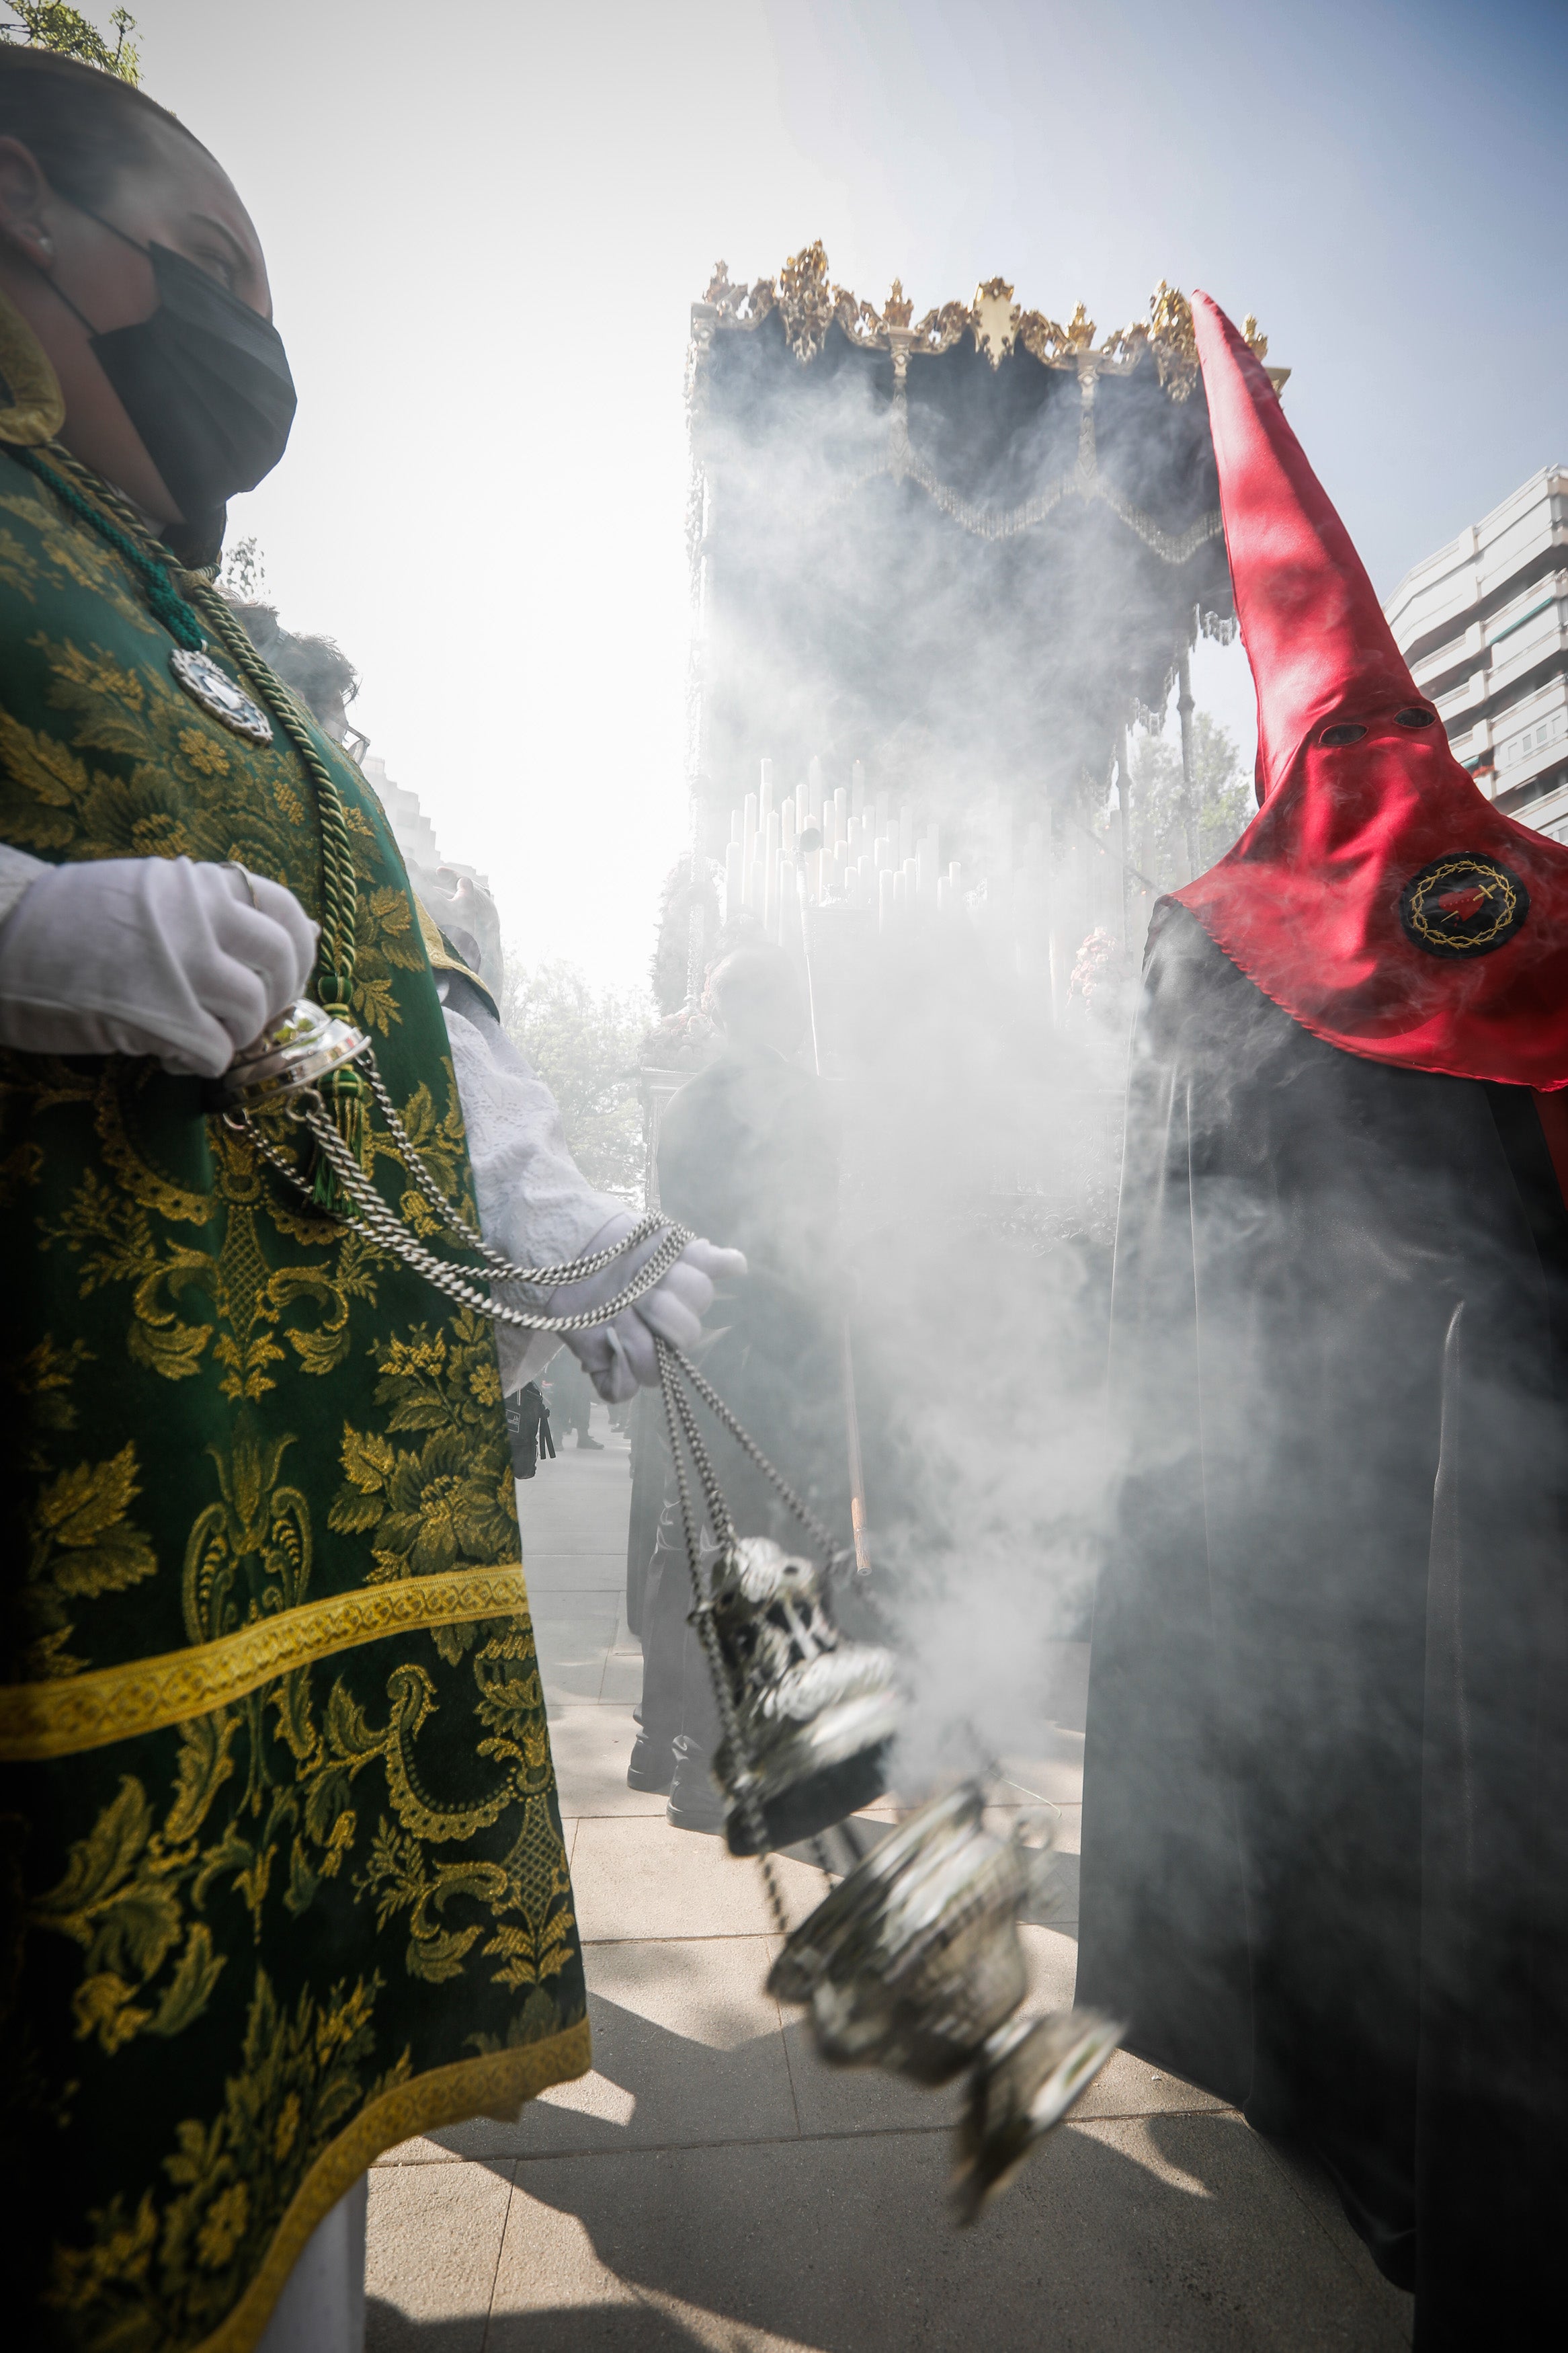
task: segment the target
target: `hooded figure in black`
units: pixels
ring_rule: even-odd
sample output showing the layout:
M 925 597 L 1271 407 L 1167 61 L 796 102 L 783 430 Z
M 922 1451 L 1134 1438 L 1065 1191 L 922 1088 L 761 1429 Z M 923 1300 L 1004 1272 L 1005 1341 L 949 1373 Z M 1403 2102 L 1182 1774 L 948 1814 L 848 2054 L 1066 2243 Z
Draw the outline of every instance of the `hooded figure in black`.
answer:
M 1129 2047 L 1241 2106 L 1255 2127 L 1311 2147 L 1387 2277 L 1415 2293 L 1419 2349 L 1557 2342 L 1556 2260 L 1568 2207 L 1568 1680 L 1563 1509 L 1568 1472 L 1568 851 L 1499 814 L 1455 761 L 1265 375 L 1222 313 L 1194 299 L 1237 601 L 1259 699 L 1259 815 L 1226 859 L 1157 912 L 1133 1047 L 1113 1309 L 1113 1401 L 1127 1466 L 1096 1610 L 1088 1726 L 1079 1999 L 1130 2020 Z

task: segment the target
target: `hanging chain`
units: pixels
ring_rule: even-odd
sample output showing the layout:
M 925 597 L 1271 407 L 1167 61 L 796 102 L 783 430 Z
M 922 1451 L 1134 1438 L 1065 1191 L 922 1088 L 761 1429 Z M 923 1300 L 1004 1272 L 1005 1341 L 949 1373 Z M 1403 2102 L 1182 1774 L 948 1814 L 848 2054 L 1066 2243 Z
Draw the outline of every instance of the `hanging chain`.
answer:
M 429 1172 L 401 1120 L 371 1053 L 361 1059 L 369 1083 L 414 1184 L 430 1206 L 494 1271 L 498 1280 L 555 1288 L 595 1274 L 656 1234 L 666 1230 L 670 1222 L 653 1211 L 645 1216 L 624 1240 L 597 1253 L 544 1268 L 520 1268 L 491 1247 L 447 1198 Z
M 742 1810 L 763 1873 L 769 1904 L 779 1936 L 787 1939 L 792 1929 L 773 1861 L 757 1778 L 742 1738 L 702 1565 L 701 1547 L 680 1440 L 688 1409 L 678 1389 L 673 1366 L 683 1361 L 668 1343 L 656 1336 L 661 1387 L 685 1536 L 694 1604 L 693 1618 L 706 1656 L 723 1737 L 731 1764 L 729 1791 Z
M 312 1089 L 302 1093 L 295 1116 L 305 1125 L 361 1214 L 356 1217 L 338 1211 L 340 1220 L 388 1250 L 446 1295 L 497 1323 L 522 1330 L 566 1334 L 607 1323 L 658 1287 L 693 1239 L 688 1229 L 656 1218 L 641 1221 L 626 1240 L 591 1257 L 544 1269 L 519 1268 L 491 1250 L 486 1257 L 501 1280 L 552 1287 L 581 1278 L 584 1271 L 599 1272 L 654 1230 L 661 1231 L 658 1245 L 626 1284 L 614 1298 L 568 1316 L 548 1316 L 501 1304 L 469 1278 L 477 1271 L 456 1268 L 420 1242 L 384 1201 L 327 1114 Z M 246 1134 L 266 1161 L 307 1201 L 313 1198 L 310 1182 L 247 1114 L 237 1114 L 231 1124 Z
M 716 1541 L 723 1553 L 731 1552 L 737 1541 L 734 1525 L 710 1456 L 700 1432 L 689 1400 L 677 1386 L 673 1391 L 676 1409 L 702 1487 L 705 1501 Z
M 774 1487 L 788 1508 L 801 1521 L 824 1556 L 826 1573 L 833 1575 L 854 1556 L 849 1549 L 836 1544 L 830 1533 L 768 1459 L 719 1394 L 683 1353 L 672 1347 L 670 1353 L 699 1396 Z

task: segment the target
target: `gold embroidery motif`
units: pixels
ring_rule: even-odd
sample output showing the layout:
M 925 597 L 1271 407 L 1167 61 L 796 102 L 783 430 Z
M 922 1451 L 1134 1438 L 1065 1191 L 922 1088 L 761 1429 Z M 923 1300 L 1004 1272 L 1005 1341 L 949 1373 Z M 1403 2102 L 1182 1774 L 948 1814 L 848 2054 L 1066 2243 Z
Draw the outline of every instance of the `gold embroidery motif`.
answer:
M 428 2071 L 375 2095 L 317 2158 L 299 2187 L 243 2296 L 221 2324 L 193 2348 L 193 2353 L 253 2353 L 289 2274 L 312 2233 L 330 2211 L 384 2152 L 408 2139 L 480 2115 L 509 2123 L 523 2105 L 554 2084 L 575 2079 L 593 2066 L 590 2024 L 585 2017 L 556 2032 L 517 2046 Z M 274 2125 L 274 2149 L 291 2121 L 286 2102 Z
M 461 1627 L 519 1612 L 526 1607 L 526 1587 L 521 1563 L 482 1570 L 462 1570 L 411 1578 L 310 1602 L 212 1643 L 58 1682 L 0 1687 L 0 1761 L 37 1760 L 75 1754 L 187 1720 L 250 1694 L 264 1683 L 342 1649 L 363 1645 L 395 1630 Z
M 158 1564 L 152 1544 L 129 1516 L 129 1506 L 140 1492 L 134 1443 L 129 1441 L 112 1459 L 94 1463 L 81 1461 L 61 1472 L 40 1489 L 31 1516 L 31 1546 L 22 1601 L 23 1620 L 36 1634 L 28 1654 L 34 1674 L 49 1677 L 72 1675 L 81 1663 L 64 1653 L 73 1630 L 68 1614 L 74 1604 L 123 1589 L 154 1574 Z

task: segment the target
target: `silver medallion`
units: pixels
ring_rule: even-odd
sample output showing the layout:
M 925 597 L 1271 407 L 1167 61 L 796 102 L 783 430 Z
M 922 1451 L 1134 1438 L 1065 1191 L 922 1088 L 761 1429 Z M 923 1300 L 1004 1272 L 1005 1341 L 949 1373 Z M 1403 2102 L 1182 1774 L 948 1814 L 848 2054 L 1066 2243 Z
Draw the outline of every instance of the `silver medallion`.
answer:
M 270 744 L 274 731 L 266 712 L 232 681 L 206 653 L 176 647 L 170 655 L 171 669 L 182 687 L 201 707 L 236 733 L 258 744 Z

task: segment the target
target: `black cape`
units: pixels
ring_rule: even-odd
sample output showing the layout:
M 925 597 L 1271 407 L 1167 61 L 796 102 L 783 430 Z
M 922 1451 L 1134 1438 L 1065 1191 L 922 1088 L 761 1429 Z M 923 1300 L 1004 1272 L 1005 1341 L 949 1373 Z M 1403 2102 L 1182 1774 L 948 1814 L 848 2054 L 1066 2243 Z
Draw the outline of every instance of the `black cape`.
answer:
M 1112 1543 L 1097 1597 L 1087 1738 L 1079 1998 L 1130 2019 L 1129 2047 L 1240 2106 L 1255 2127 L 1310 2145 L 1388 2277 L 1415 2291 L 1420 2348 L 1556 2342 L 1562 2324 L 1554 2270 L 1568 2204 L 1568 1684 L 1563 1504 L 1568 1482 L 1568 1217 L 1528 1091 L 1388 1068 L 1319 1042 L 1263 996 L 1171 902 L 1158 914 L 1134 1041 L 1113 1296 L 1111 1398 L 1124 1466 Z

